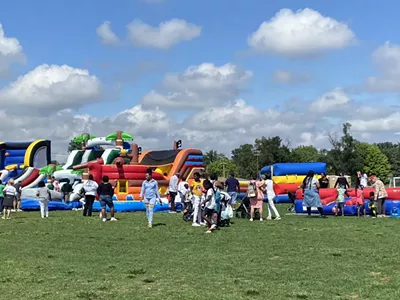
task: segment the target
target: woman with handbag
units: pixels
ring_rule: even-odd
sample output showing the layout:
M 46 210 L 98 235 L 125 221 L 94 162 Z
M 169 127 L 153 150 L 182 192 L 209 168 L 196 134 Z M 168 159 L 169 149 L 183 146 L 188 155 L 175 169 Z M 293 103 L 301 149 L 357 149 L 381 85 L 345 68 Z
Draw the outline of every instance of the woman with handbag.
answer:
M 256 177 L 253 177 L 253 180 L 250 181 L 248 188 L 248 193 L 247 195 L 250 200 L 250 221 L 253 221 L 255 209 L 259 209 L 260 221 L 263 221 L 263 203 L 265 188 L 265 184 L 263 181 L 259 181 Z

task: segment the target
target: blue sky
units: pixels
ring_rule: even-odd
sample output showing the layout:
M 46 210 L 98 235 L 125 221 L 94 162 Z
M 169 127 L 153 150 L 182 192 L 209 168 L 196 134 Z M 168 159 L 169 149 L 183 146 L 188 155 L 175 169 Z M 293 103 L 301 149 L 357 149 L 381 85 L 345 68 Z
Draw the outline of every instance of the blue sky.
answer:
M 247 0 L 249 1 L 208 0 L 196 1 L 169 0 L 164 3 L 150 5 L 139 1 L 31 1 L 13 0 L 4 4 L 0 12 L 0 19 L 8 35 L 18 37 L 28 58 L 28 64 L 18 68 L 25 72 L 43 63 L 54 64 L 66 64 L 79 68 L 87 68 L 108 83 L 115 81 L 119 72 L 125 73 L 139 61 L 154 61 L 162 65 L 157 71 L 142 75 L 138 81 L 125 83 L 119 102 L 112 105 L 96 105 L 96 110 L 87 106 L 83 111 L 101 115 L 113 108 L 117 112 L 141 98 L 162 79 L 165 71 L 180 72 L 190 65 L 211 62 L 218 64 L 233 62 L 244 68 L 254 71 L 254 77 L 247 90 L 243 95 L 247 102 L 260 107 L 278 105 L 293 97 L 300 97 L 307 100 L 312 100 L 325 91 L 335 87 L 359 84 L 362 78 L 375 73 L 370 58 L 371 52 L 386 40 L 396 42 L 400 21 L 397 17 L 397 10 L 400 6 L 394 1 L 386 1 L 384 6 L 380 1 L 274 1 Z M 317 60 L 290 60 L 283 58 L 245 55 L 248 34 L 257 29 L 260 23 L 271 18 L 280 8 L 300 9 L 309 7 L 331 17 L 349 24 L 361 43 L 340 51 L 334 51 Z M 126 25 L 135 18 L 138 18 L 154 26 L 163 21 L 173 18 L 181 18 L 203 27 L 202 34 L 199 38 L 187 43 L 183 43 L 167 51 L 152 50 L 128 47 L 113 48 L 101 46 L 94 29 L 105 20 L 111 21 L 113 30 L 122 38 L 126 33 Z M 318 83 L 312 82 L 306 84 L 293 86 L 289 90 L 268 82 L 268 75 L 275 69 L 289 69 L 296 71 L 312 72 Z M 105 63 L 116 65 L 111 73 L 106 69 L 98 66 Z M 102 106 L 107 107 L 107 111 L 101 111 Z
M 380 1 L 364 0 L 340 1 L 294 0 L 272 1 L 250 0 L 245 1 L 211 0 L 165 0 L 157 4 L 149 4 L 142 0 L 100 1 L 89 0 L 81 1 L 31 1 L 13 0 L 2 4 L 0 11 L 0 22 L 7 37 L 15 37 L 22 46 L 27 60 L 26 64 L 11 64 L 9 77 L 0 79 L 0 87 L 5 88 L 19 76 L 29 73 L 38 66 L 44 64 L 67 65 L 73 68 L 85 69 L 100 79 L 105 93 L 101 102 L 95 101 L 88 105 L 71 105 L 74 114 L 86 113 L 93 117 L 107 117 L 140 104 L 144 96 L 153 89 L 158 90 L 166 74 L 174 73 L 181 74 L 187 67 L 208 62 L 220 66 L 229 63 L 237 65 L 241 70 L 254 72 L 252 77 L 234 97 L 245 99 L 249 112 L 259 116 L 269 108 L 279 111 L 282 115 L 262 115 L 267 120 L 274 120 L 275 131 L 264 130 L 265 134 L 285 134 L 285 113 L 290 110 L 294 113 L 307 110 L 309 104 L 336 88 L 343 88 L 346 93 L 341 100 L 350 112 L 345 115 L 323 109 L 325 114 L 315 117 L 315 125 L 309 124 L 291 136 L 292 129 L 288 129 L 288 136 L 295 140 L 304 133 L 308 138 L 299 138 L 298 143 L 309 143 L 317 139 L 315 129 L 317 125 L 328 120 L 327 128 L 340 128 L 341 122 L 353 119 L 358 137 L 372 140 L 377 137 L 370 134 L 371 129 L 382 123 L 392 124 L 380 129 L 386 134 L 385 138 L 393 131 L 400 130 L 400 124 L 395 123 L 397 110 L 391 111 L 388 121 L 379 119 L 390 113 L 390 105 L 398 105 L 399 89 L 395 87 L 386 92 L 368 92 L 363 86 L 369 76 L 379 76 L 378 70 L 373 63 L 372 54 L 388 40 L 393 46 L 380 57 L 400 56 L 400 47 L 397 54 L 399 20 L 398 15 L 399 3 L 395 1 Z M 265 21 L 269 22 L 283 8 L 295 11 L 308 8 L 322 15 L 347 25 L 355 35 L 356 43 L 347 44 L 339 49 L 327 49 L 310 58 L 299 57 L 291 58 L 277 54 L 256 54 L 249 49 L 248 38 Z M 112 31 L 124 42 L 128 33 L 126 26 L 136 18 L 155 27 L 174 18 L 181 19 L 201 27 L 201 35 L 188 41 L 182 41 L 167 50 L 141 47 L 126 44 L 115 46 L 103 45 L 95 30 L 106 21 L 111 22 Z M 165 122 L 160 128 L 172 123 L 169 119 L 187 124 L 192 119 L 204 120 L 203 115 L 195 116 L 184 110 L 167 109 L 168 113 L 158 112 Z M 300 83 L 280 84 L 271 80 L 273 73 L 282 70 L 298 75 L 309 74 L 312 78 Z M 369 104 L 378 102 L 386 107 L 369 123 L 364 122 L 372 116 Z M 247 125 L 237 125 L 239 131 L 253 138 L 254 130 Z M 87 127 L 98 128 L 93 124 L 87 122 L 69 130 L 74 133 Z M 221 123 L 231 120 L 235 112 L 230 111 L 221 116 Z M 127 129 L 146 132 L 137 123 L 127 125 Z M 188 140 L 192 136 L 193 130 L 188 125 L 185 129 Z M 144 140 L 159 141 L 161 133 L 153 137 L 143 137 Z M 137 112 L 147 116 L 158 115 L 155 111 Z M 364 111 L 351 111 L 364 104 L 368 106 Z M 239 145 L 243 140 L 239 138 L 229 146 Z M 54 138 L 58 139 L 60 129 L 55 129 Z M 238 114 L 237 120 L 249 117 Z M 398 74 L 396 70 L 389 70 L 389 74 Z M 203 145 L 211 137 L 204 137 Z M 207 103 L 205 110 L 214 104 Z M 224 127 L 220 127 L 219 132 L 224 132 Z M 175 129 L 168 127 L 168 133 Z M 295 118 L 305 118 L 301 114 Z M 73 115 L 74 122 L 79 122 Z M 76 97 L 75 102 L 82 98 Z

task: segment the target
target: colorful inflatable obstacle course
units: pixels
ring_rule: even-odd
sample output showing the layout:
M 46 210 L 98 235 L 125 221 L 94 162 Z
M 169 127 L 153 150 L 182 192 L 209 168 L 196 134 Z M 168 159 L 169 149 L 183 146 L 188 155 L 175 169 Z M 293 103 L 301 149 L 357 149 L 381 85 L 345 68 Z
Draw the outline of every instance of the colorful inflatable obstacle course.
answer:
M 175 174 L 180 173 L 182 180 L 190 181 L 196 171 L 201 172 L 204 167 L 202 151 L 195 149 L 178 149 L 177 142 L 174 142 L 174 149 L 170 150 L 154 151 L 145 151 L 139 155 L 139 148 L 137 144 L 130 145 L 130 151 L 118 150 L 118 156 L 111 160 L 106 157 L 101 156 L 100 158 L 73 166 L 73 170 L 83 170 L 87 174 L 92 174 L 95 181 L 100 183 L 103 176 L 108 176 L 111 184 L 115 185 L 115 207 L 116 211 L 141 211 L 145 209 L 144 204 L 139 201 L 141 186 L 148 168 L 153 170 L 153 178 L 158 181 L 160 194 L 165 194 L 171 177 Z M 168 205 L 157 207 L 156 210 L 168 210 Z M 94 209 L 100 209 L 99 204 L 95 202 Z
M 290 201 L 287 192 L 296 192 L 297 188 L 303 181 L 305 177 L 310 170 L 314 171 L 316 178 L 320 178 L 320 173 L 326 173 L 326 163 L 318 162 L 314 162 L 310 163 L 277 163 L 271 166 L 267 166 L 262 168 L 260 172 L 261 175 L 266 174 L 271 174 L 274 185 L 274 190 L 276 195 L 276 203 L 289 203 Z
M 17 182 L 21 183 L 22 187 L 26 188 L 27 187 L 36 186 L 39 181 L 43 180 L 43 176 L 40 176 L 39 169 L 51 163 L 51 142 L 47 140 L 37 140 L 32 142 L 4 142 L 0 143 L 0 178 L 3 182 L 7 182 L 12 178 Z
M 331 188 L 325 189 L 320 189 L 319 192 L 324 213 L 328 215 L 334 214 L 335 202 L 337 198 L 337 189 Z M 388 197 L 386 198 L 385 205 L 385 215 L 392 215 L 394 210 L 396 211 L 400 211 L 400 188 L 387 188 Z M 348 193 L 349 197 L 345 199 L 345 203 L 344 212 L 346 216 L 353 216 L 357 215 L 357 208 L 358 208 L 356 200 L 357 196 L 361 196 L 355 194 L 361 192 L 354 189 L 348 189 Z M 296 195 L 295 209 L 296 213 L 306 213 L 306 207 L 303 206 L 303 190 L 297 190 Z M 370 214 L 370 211 L 368 207 L 370 195 L 370 192 L 374 192 L 376 190 L 373 188 L 364 188 L 363 193 L 368 214 Z M 312 213 L 318 213 L 317 208 L 312 208 Z

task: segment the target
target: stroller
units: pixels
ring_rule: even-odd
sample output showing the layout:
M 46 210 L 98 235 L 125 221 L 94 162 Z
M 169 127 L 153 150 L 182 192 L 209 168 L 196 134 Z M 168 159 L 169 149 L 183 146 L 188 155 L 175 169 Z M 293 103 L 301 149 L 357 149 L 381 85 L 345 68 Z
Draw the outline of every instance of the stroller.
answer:
M 243 218 L 250 219 L 250 197 L 249 199 L 246 195 L 241 201 L 239 206 L 236 210 L 236 212 L 235 216 L 238 218 Z M 260 216 L 258 209 L 256 209 L 254 213 L 254 218 L 259 220 Z

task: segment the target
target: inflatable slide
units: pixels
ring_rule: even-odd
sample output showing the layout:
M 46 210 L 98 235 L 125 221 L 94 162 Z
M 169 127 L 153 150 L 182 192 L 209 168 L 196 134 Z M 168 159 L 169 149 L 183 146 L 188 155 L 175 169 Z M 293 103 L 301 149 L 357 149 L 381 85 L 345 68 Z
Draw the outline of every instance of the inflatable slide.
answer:
M 266 166 L 261 169 L 260 174 L 262 175 L 267 173 L 272 175 L 272 179 L 274 183 L 274 189 L 276 196 L 277 194 L 276 201 L 278 203 L 291 203 L 287 194 L 289 192 L 296 192 L 297 188 L 303 181 L 307 174 L 310 170 L 314 171 L 316 179 L 319 179 L 321 173 L 326 173 L 326 163 L 318 162 L 313 162 L 311 163 L 277 163 L 271 166 Z

